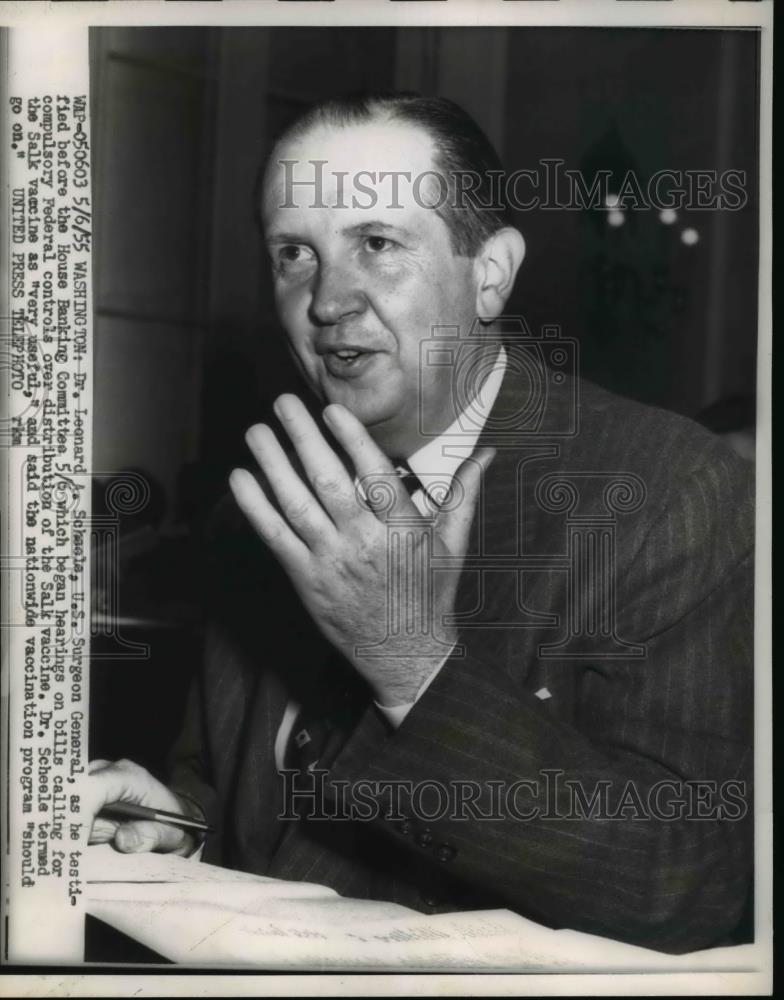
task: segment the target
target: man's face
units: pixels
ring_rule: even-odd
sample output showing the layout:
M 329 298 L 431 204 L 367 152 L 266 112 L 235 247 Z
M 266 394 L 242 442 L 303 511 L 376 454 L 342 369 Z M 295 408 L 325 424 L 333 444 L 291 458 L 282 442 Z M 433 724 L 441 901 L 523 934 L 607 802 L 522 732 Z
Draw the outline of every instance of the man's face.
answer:
M 265 180 L 263 212 L 265 236 L 272 262 L 277 309 L 294 354 L 309 384 L 322 400 L 346 405 L 365 425 L 387 453 L 416 441 L 421 406 L 426 407 L 427 426 L 448 425 L 455 417 L 451 404 L 452 369 L 428 366 L 420 372 L 420 345 L 435 326 L 457 327 L 465 336 L 476 316 L 476 279 L 473 259 L 453 255 L 448 227 L 435 211 L 423 204 L 434 193 L 425 182 L 417 192 L 412 180 L 433 167 L 433 142 L 424 130 L 399 122 L 374 122 L 344 127 L 318 127 L 276 149 Z M 389 178 L 378 178 L 381 172 L 406 171 L 412 182 L 401 177 L 396 198 Z M 317 170 L 311 160 L 323 160 L 321 192 L 316 193 L 313 184 Z M 282 167 L 280 160 L 296 161 L 293 167 Z

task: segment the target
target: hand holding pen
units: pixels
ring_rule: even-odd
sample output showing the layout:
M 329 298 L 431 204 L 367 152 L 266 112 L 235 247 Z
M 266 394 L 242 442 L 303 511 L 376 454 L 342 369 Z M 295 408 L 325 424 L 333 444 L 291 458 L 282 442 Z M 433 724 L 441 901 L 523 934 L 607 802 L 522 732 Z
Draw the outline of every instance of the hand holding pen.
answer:
M 122 760 L 115 762 L 96 760 L 90 763 L 87 784 L 88 805 L 93 818 L 90 843 L 112 843 L 117 850 L 126 853 L 153 851 L 189 855 L 198 844 L 198 834 L 210 831 L 203 818 L 192 815 L 188 805 L 142 767 L 130 761 Z

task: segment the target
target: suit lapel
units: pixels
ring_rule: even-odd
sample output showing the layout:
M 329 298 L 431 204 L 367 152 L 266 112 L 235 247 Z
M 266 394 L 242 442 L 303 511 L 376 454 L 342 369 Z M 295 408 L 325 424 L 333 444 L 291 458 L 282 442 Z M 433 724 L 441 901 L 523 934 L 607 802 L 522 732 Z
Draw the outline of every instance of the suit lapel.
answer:
M 557 573 L 521 570 L 513 565 L 503 568 L 504 559 L 513 564 L 519 557 L 533 553 L 560 554 L 565 540 L 559 530 L 560 519 L 547 518 L 534 500 L 534 486 L 541 474 L 555 470 L 561 447 L 558 438 L 546 430 L 565 424 L 568 413 L 570 387 L 548 387 L 548 396 L 540 402 L 549 410 L 545 420 L 540 408 L 531 405 L 532 378 L 508 364 L 498 396 L 477 443 L 477 447 L 494 447 L 496 455 L 485 475 L 470 534 L 468 557 L 486 561 L 484 567 L 469 564 L 462 573 L 456 601 L 456 612 L 463 617 L 462 638 L 484 662 L 508 662 L 517 680 L 524 675 L 535 660 L 543 629 L 552 625 L 553 587 L 558 585 Z M 512 626 L 518 635 L 514 660 L 495 654 L 508 642 Z M 547 382 L 543 375 L 539 387 Z

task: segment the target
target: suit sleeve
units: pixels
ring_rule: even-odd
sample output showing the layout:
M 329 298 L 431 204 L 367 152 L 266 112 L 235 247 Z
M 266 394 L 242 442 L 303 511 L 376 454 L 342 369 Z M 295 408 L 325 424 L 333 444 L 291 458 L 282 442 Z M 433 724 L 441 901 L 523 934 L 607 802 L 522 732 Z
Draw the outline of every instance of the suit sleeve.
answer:
M 168 783 L 171 790 L 197 807 L 209 825 L 215 828 L 219 825 L 217 798 L 211 778 L 207 754 L 207 742 L 204 729 L 203 676 L 198 671 L 189 688 L 183 723 L 177 740 L 168 758 Z
M 249 591 L 248 580 L 265 580 L 254 560 L 259 551 L 239 535 L 234 526 L 235 509 L 228 497 L 216 507 L 203 539 L 206 603 L 210 610 L 210 619 L 206 628 L 202 661 L 193 672 L 181 729 L 167 759 L 167 782 L 172 791 L 196 805 L 216 832 L 206 837 L 205 860 L 221 860 L 224 836 L 224 806 L 219 791 L 234 763 L 237 747 L 237 734 L 243 719 L 243 707 L 247 701 L 246 665 L 228 637 L 236 630 L 236 620 L 249 619 L 254 592 Z
M 467 656 L 450 659 L 402 724 L 368 760 L 359 730 L 333 769 L 333 776 L 354 781 L 361 777 L 381 790 L 403 779 L 402 821 L 393 816 L 377 821 L 385 834 L 453 876 L 496 895 L 509 906 L 548 922 L 677 954 L 723 943 L 737 924 L 747 899 L 753 853 L 751 819 L 753 664 L 752 500 L 748 478 L 730 456 L 723 462 L 705 464 L 674 483 L 618 569 L 619 634 L 645 646 L 644 659 L 562 664 L 563 671 L 573 671 L 574 705 L 562 713 L 556 697 L 543 701 L 519 678 L 519 632 L 512 631 L 489 655 L 484 641 L 466 635 Z

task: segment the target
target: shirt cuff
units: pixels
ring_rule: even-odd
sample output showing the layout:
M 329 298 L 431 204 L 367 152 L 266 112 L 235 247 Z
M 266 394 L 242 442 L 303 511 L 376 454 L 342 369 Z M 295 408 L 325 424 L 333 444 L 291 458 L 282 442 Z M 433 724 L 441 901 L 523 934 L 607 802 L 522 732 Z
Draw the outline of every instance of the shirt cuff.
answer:
M 376 707 L 386 719 L 393 729 L 398 729 L 414 706 L 422 696 L 438 674 L 453 652 L 454 645 L 442 660 L 433 670 L 421 686 L 412 702 L 397 706 L 384 706 L 375 701 Z

